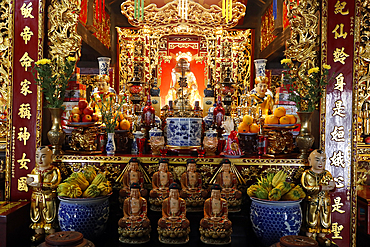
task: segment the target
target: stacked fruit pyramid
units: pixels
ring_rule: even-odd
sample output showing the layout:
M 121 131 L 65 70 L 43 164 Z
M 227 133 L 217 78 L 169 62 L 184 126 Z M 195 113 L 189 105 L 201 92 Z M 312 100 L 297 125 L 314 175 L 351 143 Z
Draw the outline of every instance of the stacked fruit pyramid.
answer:
M 243 118 L 243 121 L 239 124 L 238 128 L 238 132 L 241 133 L 258 133 L 259 129 L 259 125 L 257 125 L 254 121 L 253 117 L 249 115 L 245 115 Z
M 295 124 L 297 121 L 296 117 L 293 115 L 287 115 L 286 113 L 286 109 L 283 107 L 279 107 L 275 109 L 272 115 L 269 115 L 265 117 L 265 124 Z
M 305 193 L 300 185 L 296 185 L 293 183 L 286 181 L 287 175 L 285 171 L 282 170 L 276 173 L 268 173 L 266 176 L 256 180 L 258 180 L 257 184 L 251 185 L 247 190 L 247 194 L 251 197 L 256 197 L 260 199 L 275 201 L 280 201 L 278 200 L 287 201 L 294 201 L 302 199 L 306 197 Z

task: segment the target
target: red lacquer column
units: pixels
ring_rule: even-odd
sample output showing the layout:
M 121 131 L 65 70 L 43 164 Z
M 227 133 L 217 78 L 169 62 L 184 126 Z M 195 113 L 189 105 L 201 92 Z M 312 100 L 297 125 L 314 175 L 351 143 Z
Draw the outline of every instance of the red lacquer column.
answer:
M 12 115 L 12 138 L 10 148 L 11 171 L 10 186 L 10 200 L 13 201 L 30 198 L 30 191 L 26 184 L 27 174 L 31 172 L 35 165 L 35 153 L 36 147 L 39 143 L 41 114 L 40 110 L 40 100 L 38 97 L 38 90 L 30 70 L 42 55 L 43 25 L 43 2 L 40 0 L 30 0 L 24 1 L 16 0 L 14 6 L 14 33 L 13 48 L 14 46 L 13 67 Z
M 352 1 L 332 0 L 323 1 L 323 23 L 326 23 L 327 33 L 326 42 L 323 42 L 323 48 L 326 52 L 323 57 L 324 61 L 332 67 L 328 74 L 336 73 L 333 81 L 331 81 L 327 87 L 326 106 L 325 147 L 326 157 L 327 155 L 326 169 L 330 171 L 333 176 L 336 183 L 336 188 L 335 192 L 331 193 L 331 216 L 332 214 L 331 239 L 341 247 L 345 247 L 350 246 L 351 220 L 351 166 L 352 118 L 352 100 L 354 39 L 354 24 L 355 6 Z

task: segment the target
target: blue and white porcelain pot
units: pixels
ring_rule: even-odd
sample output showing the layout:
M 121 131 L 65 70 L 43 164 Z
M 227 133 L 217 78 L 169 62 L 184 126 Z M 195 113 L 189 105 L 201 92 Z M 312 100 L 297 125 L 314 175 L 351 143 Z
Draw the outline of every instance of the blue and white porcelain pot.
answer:
M 167 119 L 167 144 L 170 146 L 186 147 L 193 146 L 200 146 L 201 144 L 202 120 L 202 118 L 179 118 L 171 117 Z
M 275 243 L 279 242 L 281 237 L 289 235 L 298 235 L 301 226 L 302 220 L 302 213 L 300 205 L 301 200 L 293 201 L 274 201 L 264 200 L 256 198 L 251 197 L 252 202 L 251 207 L 250 218 L 252 223 L 253 229 L 257 237 L 264 246 L 270 246 Z
M 208 129 L 210 130 L 204 132 L 205 136 L 208 137 L 217 137 L 218 134 L 216 130 L 212 129 Z
M 104 196 L 93 198 L 76 198 L 58 197 L 61 202 L 59 206 L 58 215 L 59 224 L 62 231 L 77 231 L 83 234 L 86 239 L 93 240 L 104 232 L 109 215 L 109 202 L 108 200 L 110 195 L 106 195 L 108 196 Z
M 156 127 L 152 128 L 149 132 L 149 137 L 160 136 L 164 135 L 163 134 L 163 131 L 160 129 Z

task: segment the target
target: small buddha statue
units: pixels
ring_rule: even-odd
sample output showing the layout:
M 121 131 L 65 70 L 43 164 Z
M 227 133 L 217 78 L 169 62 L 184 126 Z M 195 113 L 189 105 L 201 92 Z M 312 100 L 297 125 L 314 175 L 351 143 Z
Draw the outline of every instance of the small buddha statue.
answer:
M 133 243 L 138 244 L 148 242 L 150 239 L 150 232 L 151 230 L 150 221 L 147 216 L 147 202 L 144 197 L 140 197 L 140 192 L 141 186 L 137 183 L 132 183 L 130 186 L 130 196 L 125 199 L 123 209 L 124 216 L 118 222 L 119 227 L 118 230 L 120 236 L 119 239 L 122 243 Z
M 159 219 L 158 224 L 159 241 L 163 243 L 173 243 L 180 244 L 185 243 L 189 241 L 190 223 L 186 216 L 186 203 L 184 199 L 180 198 L 179 193 L 180 188 L 178 184 L 172 183 L 169 187 L 169 197 L 164 200 L 162 206 L 162 218 Z
M 255 79 L 256 86 L 251 92 L 250 101 L 250 105 L 262 109 L 262 115 L 265 116 L 271 113 L 272 113 L 273 108 L 274 104 L 273 97 L 269 92 L 268 94 L 268 78 L 264 76 L 260 76 Z
M 51 149 L 47 146 L 40 146 L 36 151 L 35 167 L 30 174 L 27 175 L 27 185 L 32 188 L 30 211 L 30 215 L 32 222 L 30 228 L 35 230 L 35 235 L 30 238 L 34 242 L 39 242 L 43 240 L 46 234 L 53 234 L 58 224 L 57 221 L 57 200 L 56 189 L 61 181 L 61 177 L 60 170 L 56 167 L 52 165 L 53 154 Z
M 218 173 L 215 180 L 215 183 L 218 184 L 222 187 L 221 193 L 221 197 L 227 200 L 228 202 L 229 210 L 234 212 L 235 211 L 239 211 L 240 209 L 242 193 L 237 188 L 238 182 L 236 176 L 231 170 L 231 163 L 229 159 L 223 159 L 221 162 L 221 172 Z
M 202 178 L 200 174 L 196 170 L 196 163 L 195 159 L 187 159 L 187 171 L 181 175 L 181 185 L 182 191 L 181 189 L 180 195 L 186 202 L 186 206 L 193 211 L 199 206 L 203 207 L 204 201 L 208 194 L 206 190 L 202 189 Z
M 140 186 L 140 193 L 142 197 L 148 196 L 147 195 L 147 190 L 143 187 L 144 183 L 144 179 L 143 175 L 139 170 L 139 164 L 140 162 L 138 158 L 134 157 L 132 157 L 129 161 L 127 165 L 128 169 L 123 172 L 124 173 L 119 176 L 122 176 L 122 188 L 119 192 L 120 198 L 120 202 L 123 203 L 123 202 L 126 198 L 126 197 L 130 196 L 130 187 L 132 183 L 138 183 Z
M 216 183 L 211 186 L 211 197 L 205 201 L 204 208 L 204 218 L 200 222 L 200 227 L 201 241 L 207 244 L 226 244 L 231 242 L 232 222 L 228 218 L 228 204 L 226 200 L 221 197 L 221 193 L 222 187 Z
M 151 203 L 151 210 L 156 211 L 161 210 L 156 207 L 162 205 L 163 200 L 167 198 L 169 193 L 169 187 L 173 182 L 173 178 L 172 174 L 168 171 L 168 163 L 169 163 L 168 159 L 162 158 L 161 158 L 159 162 L 159 170 L 153 174 L 152 181 L 152 189 L 149 194 L 150 198 L 149 199 L 150 205 Z

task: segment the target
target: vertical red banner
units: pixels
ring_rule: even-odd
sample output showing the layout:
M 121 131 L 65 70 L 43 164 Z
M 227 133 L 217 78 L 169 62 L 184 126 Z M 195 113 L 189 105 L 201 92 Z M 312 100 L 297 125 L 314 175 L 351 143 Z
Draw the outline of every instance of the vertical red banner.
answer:
M 327 62 L 331 67 L 329 75 L 335 72 L 334 80 L 327 86 L 326 108 L 325 148 L 327 159 L 326 168 L 332 175 L 336 184 L 336 190 L 331 193 L 331 239 L 341 247 L 345 247 L 350 246 L 351 219 L 351 172 L 352 110 L 353 60 L 354 58 L 354 35 L 353 30 L 355 10 L 355 6 L 352 1 L 334 0 L 327 0 Z
M 12 166 L 10 199 L 13 201 L 30 198 L 31 192 L 26 183 L 27 175 L 31 172 L 35 165 L 35 159 L 37 124 L 36 122 L 38 105 L 37 88 L 31 70 L 34 65 L 34 62 L 38 61 L 39 55 L 39 37 L 39 22 L 39 2 L 43 2 L 38 0 L 23 1 L 17 0 L 14 6 L 14 45 L 13 68 L 14 73 L 13 78 L 12 117 L 12 131 L 11 160 Z

